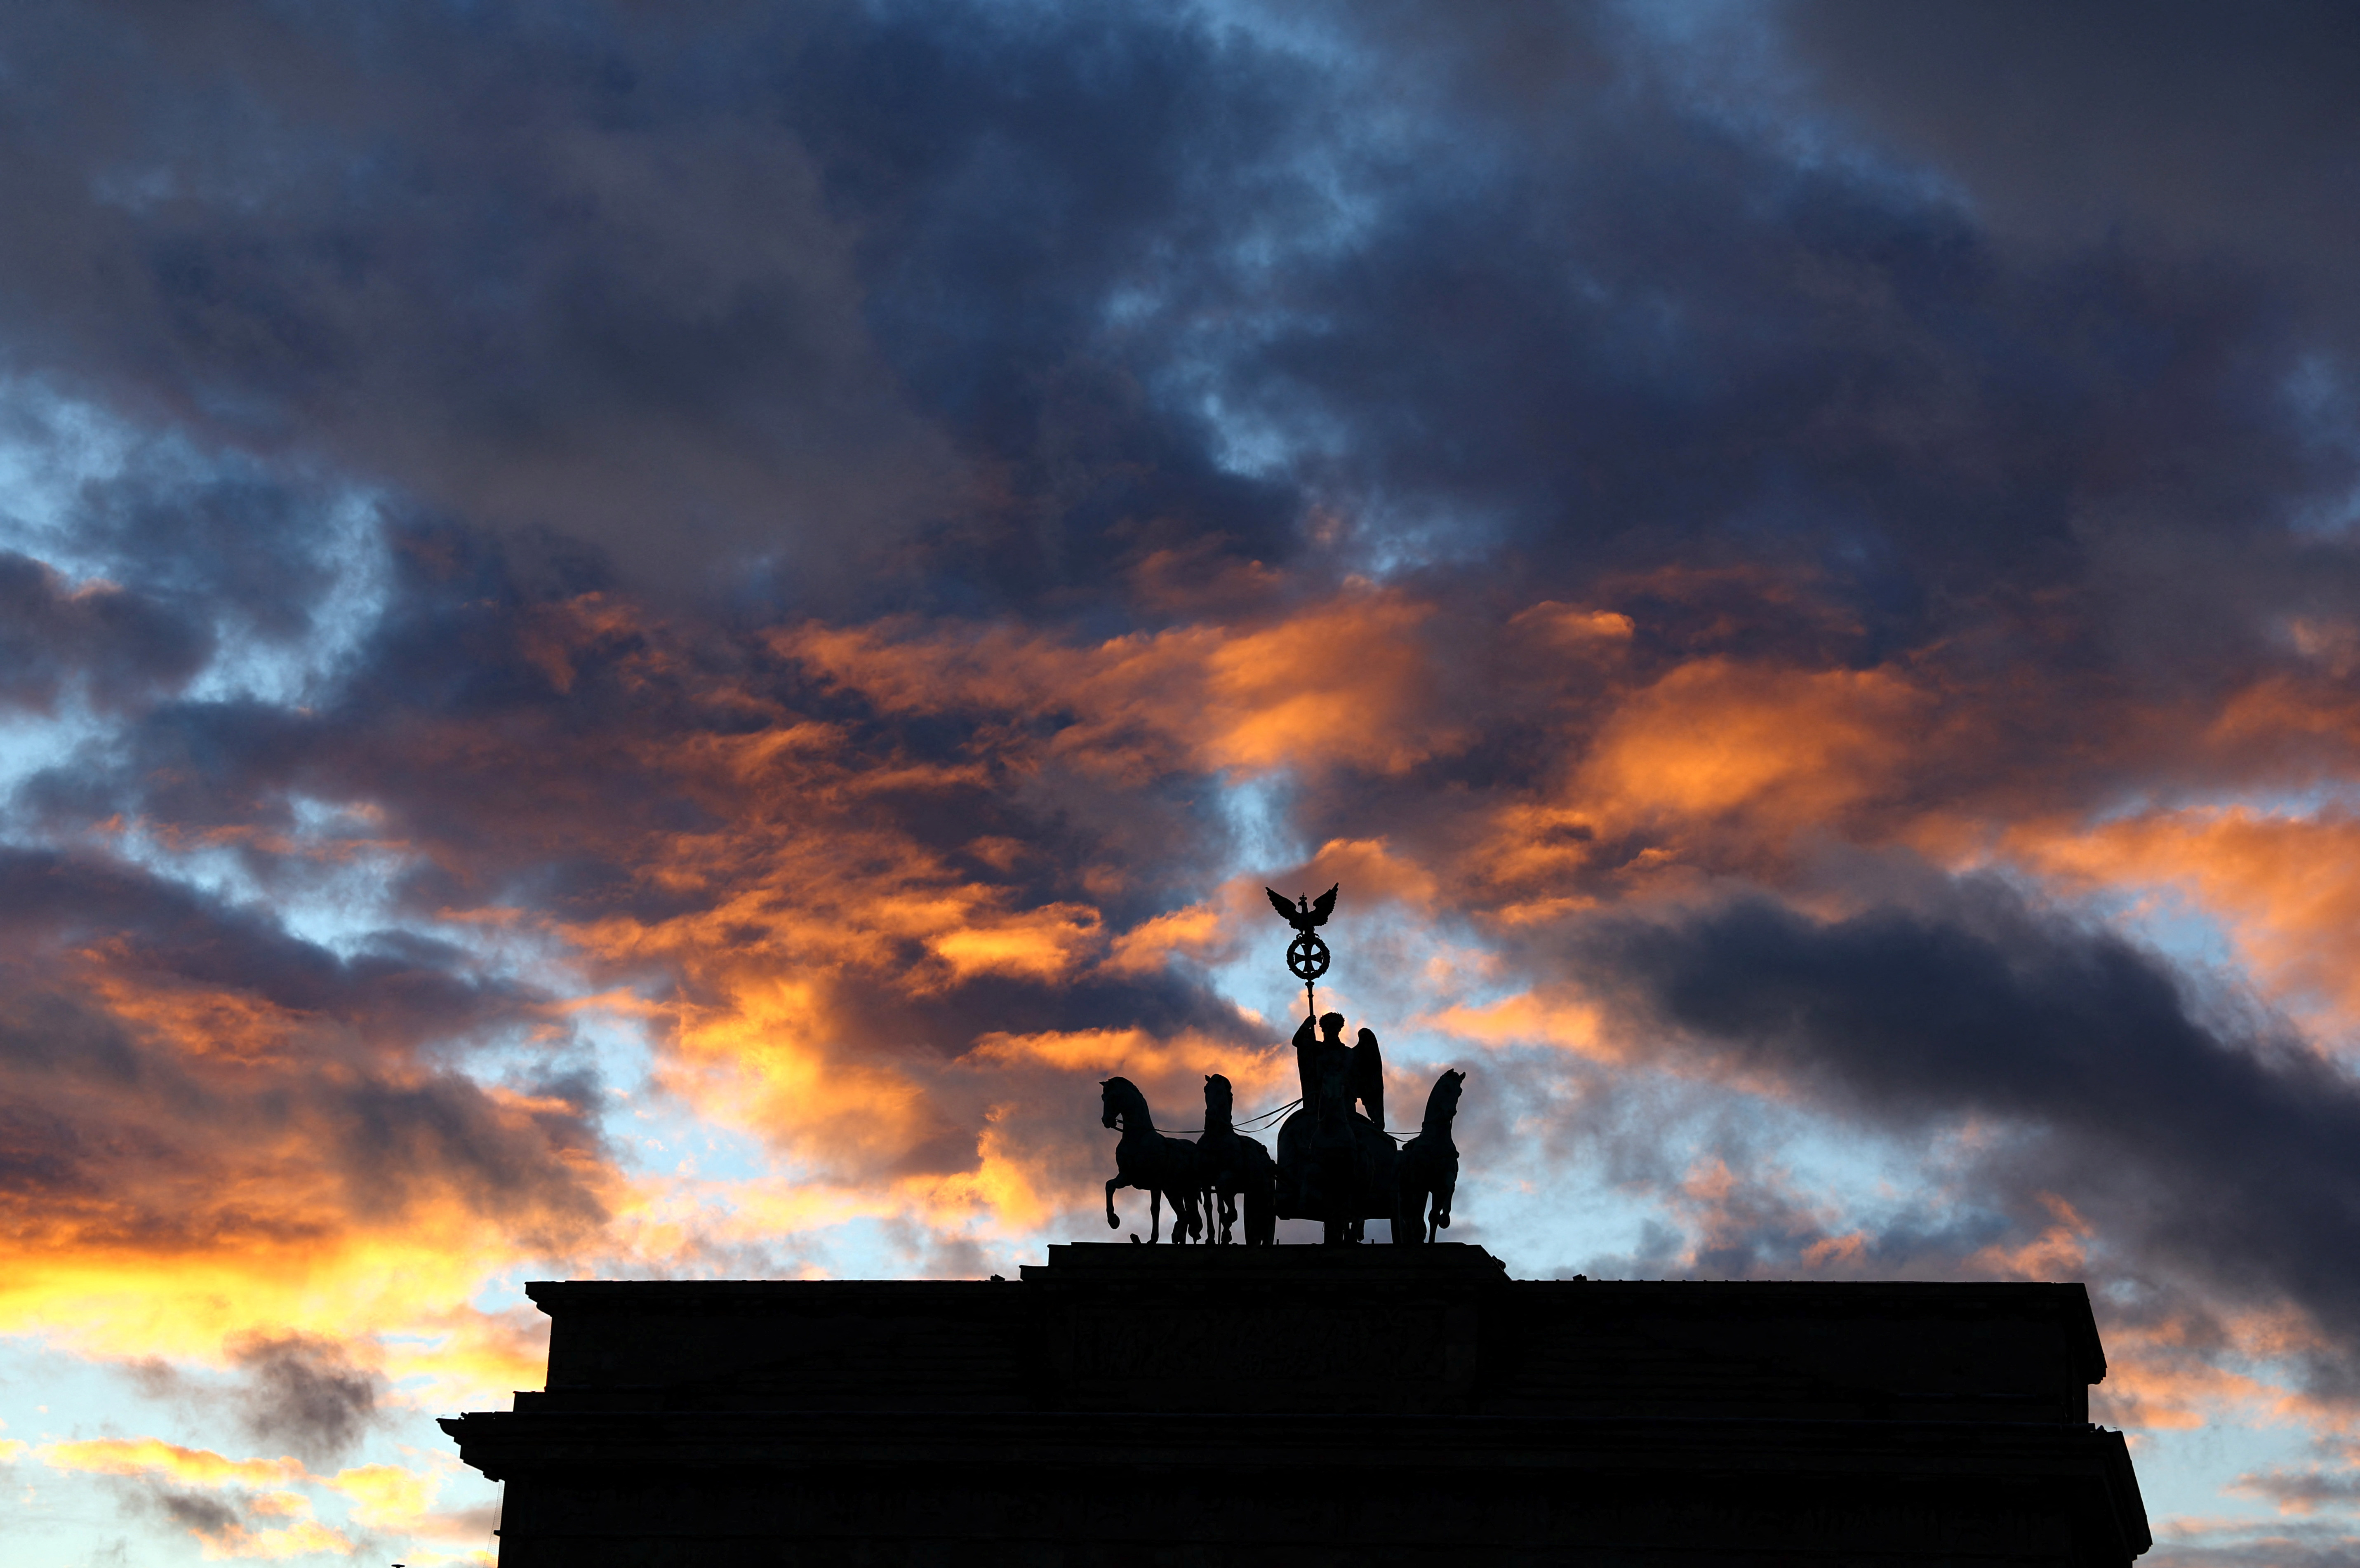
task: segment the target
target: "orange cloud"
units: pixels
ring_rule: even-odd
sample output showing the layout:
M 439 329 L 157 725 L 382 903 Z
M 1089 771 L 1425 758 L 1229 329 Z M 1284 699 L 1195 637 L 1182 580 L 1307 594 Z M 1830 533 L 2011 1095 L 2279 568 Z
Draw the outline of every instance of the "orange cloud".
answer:
M 130 1476 L 152 1472 L 175 1482 L 212 1486 L 275 1486 L 309 1478 L 304 1465 L 295 1458 L 233 1460 L 208 1450 L 186 1448 L 153 1438 L 107 1439 L 44 1443 L 36 1454 L 50 1468 Z
M 1605 1013 L 1592 1002 L 1557 991 L 1526 991 L 1478 1007 L 1457 1004 L 1418 1020 L 1419 1026 L 1490 1046 L 1547 1044 L 1602 1062 L 1620 1063 L 1633 1060 L 1629 1044 L 1607 1029 Z
M 2113 1329 L 2106 1334 L 2107 1376 L 2092 1389 L 2092 1419 L 2130 1429 L 2178 1431 L 2194 1430 L 2234 1420 L 2244 1410 L 2271 1411 L 2282 1401 L 2279 1391 L 2256 1378 L 2223 1367 L 2220 1346 L 2189 1343 L 2176 1322 L 2152 1331 Z
M 945 1127 L 923 1085 L 887 1061 L 869 1060 L 835 1041 L 830 1001 L 819 982 L 757 975 L 732 975 L 720 989 L 717 1005 L 683 1007 L 671 1040 L 676 1058 L 661 1070 L 665 1087 L 687 1094 L 718 1119 L 771 1136 L 802 1157 L 854 1173 L 890 1166 L 912 1149 L 939 1136 Z
M 1262 626 L 1193 626 L 1078 647 L 1014 630 L 923 632 L 912 625 L 851 627 L 806 626 L 772 635 L 773 648 L 889 710 L 906 713 L 999 713 L 1028 720 L 1054 714 L 1063 721 L 1044 755 L 1130 779 L 1179 768 L 1254 775 L 1282 769 L 1320 770 L 1342 765 L 1393 773 L 1464 744 L 1469 732 L 1435 713 L 1436 678 L 1422 638 L 1432 608 L 1396 592 L 1360 587 Z
M 2055 1219 L 2053 1224 L 2019 1247 L 2009 1248 L 1995 1243 L 1978 1250 L 1965 1260 L 1965 1269 L 1975 1276 L 2038 1280 L 2061 1280 L 2080 1278 L 2084 1271 L 2087 1244 L 2094 1230 L 2064 1199 L 2053 1194 L 2042 1194 L 2040 1200 Z
M 967 926 L 929 938 L 928 947 L 949 965 L 955 976 L 961 981 L 980 974 L 1004 973 L 1053 981 L 1075 970 L 1098 944 L 1100 920 L 1096 909 L 1057 903 Z
M 968 1064 L 998 1066 L 1033 1062 L 1067 1072 L 1132 1077 L 1142 1082 L 1215 1073 L 1229 1075 L 1240 1095 L 1252 1087 L 1274 1087 L 1294 1072 L 1293 1058 L 1276 1051 L 1247 1049 L 1187 1031 L 1165 1039 L 1131 1028 L 1018 1035 L 996 1032 L 982 1036 L 963 1060 Z
M 2022 825 L 2005 839 L 2005 854 L 2045 875 L 2079 889 L 2175 889 L 2222 922 L 2246 967 L 2281 996 L 2318 997 L 2348 1027 L 2360 1023 L 2360 819 L 2334 808 L 2307 817 L 2230 807 L 2157 811 L 2087 827 L 2044 823 Z
M 1616 828 L 1655 821 L 1705 822 L 1742 816 L 1758 832 L 1775 835 L 1836 821 L 1844 811 L 1885 788 L 1919 740 L 1932 715 L 1928 693 L 1891 670 L 1808 671 L 1755 668 L 1714 657 L 1683 665 L 1618 706 L 1575 780 L 1575 795 Z
M 397 1530 L 410 1528 L 431 1507 L 441 1486 L 441 1475 L 390 1465 L 378 1464 L 342 1469 L 324 1483 L 353 1501 L 352 1519 L 366 1528 Z
M 2337 676 L 2322 681 L 2315 671 L 2271 673 L 2235 691 L 2204 728 L 2202 739 L 2208 749 L 2222 757 L 2276 766 L 2347 762 L 2360 739 L 2360 707 Z
M 1223 910 L 1207 903 L 1196 903 L 1154 918 L 1115 938 L 1104 965 L 1111 974 L 1131 975 L 1149 973 L 1164 968 L 1175 956 L 1185 956 L 1199 962 L 1214 962 L 1232 945 L 1232 926 Z
M 284 1527 L 256 1530 L 235 1521 L 216 1529 L 198 1528 L 192 1530 L 201 1542 L 201 1555 L 207 1560 L 241 1559 L 277 1559 L 317 1553 L 349 1555 L 357 1550 L 355 1541 L 340 1531 L 311 1519 L 300 1519 Z

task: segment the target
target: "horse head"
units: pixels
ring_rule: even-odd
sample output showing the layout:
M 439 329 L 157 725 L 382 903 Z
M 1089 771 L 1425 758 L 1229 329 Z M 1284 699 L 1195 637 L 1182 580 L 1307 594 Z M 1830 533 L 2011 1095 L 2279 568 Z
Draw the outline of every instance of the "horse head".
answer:
M 1102 1082 L 1102 1125 L 1109 1128 L 1118 1128 L 1121 1116 L 1131 1116 L 1138 1127 L 1149 1127 L 1151 1122 L 1143 1094 L 1127 1079 L 1117 1075 Z
M 1229 1126 L 1233 1113 L 1233 1091 L 1229 1081 L 1222 1074 L 1207 1075 L 1205 1082 L 1205 1093 L 1207 1114 L 1205 1125 L 1208 1129 L 1216 1126 Z
M 1448 1127 L 1453 1118 L 1460 1098 L 1466 1073 L 1460 1070 L 1448 1069 L 1438 1077 L 1431 1090 L 1425 1115 L 1425 1125 Z

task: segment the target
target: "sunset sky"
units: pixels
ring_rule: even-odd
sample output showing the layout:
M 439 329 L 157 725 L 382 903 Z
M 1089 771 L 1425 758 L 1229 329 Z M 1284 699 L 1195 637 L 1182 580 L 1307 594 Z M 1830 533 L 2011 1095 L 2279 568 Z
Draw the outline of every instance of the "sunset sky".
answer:
M 1794 3 L 831 5 L 17 1 L 0 13 L 0 1558 L 13 1567 L 491 1561 L 498 1497 L 432 1422 L 539 1384 L 546 1334 L 522 1283 L 564 1277 L 981 1277 L 1106 1229 L 1098 1081 L 1121 1073 L 1179 1129 L 1218 1070 L 1247 1113 L 1289 1099 L 1297 988 L 1263 892 L 1342 888 L 1323 1000 L 1382 1037 L 1397 1127 L 1446 1065 L 1467 1072 L 1456 1228 L 1526 1277 L 2084 1279 L 2111 1358 L 2097 1418 L 2129 1432 L 2163 1564 L 2360 1563 L 2360 69 L 2351 5 Z

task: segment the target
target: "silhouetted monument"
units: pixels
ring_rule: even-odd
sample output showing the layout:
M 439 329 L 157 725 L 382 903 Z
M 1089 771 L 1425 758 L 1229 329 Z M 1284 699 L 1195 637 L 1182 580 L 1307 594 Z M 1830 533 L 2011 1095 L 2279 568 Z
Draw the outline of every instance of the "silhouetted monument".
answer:
M 514 1410 L 444 1420 L 465 1461 L 505 1485 L 501 1568 L 742 1568 L 840 1563 L 923 1568 L 1304 1568 L 1307 1565 L 1859 1563 L 2123 1565 L 2150 1542 L 2124 1438 L 2089 1423 L 2087 1393 L 2105 1361 L 2081 1285 L 1514 1281 L 1482 1248 L 1435 1240 L 1450 1220 L 1459 1158 L 1450 1131 L 1467 1074 L 1445 1070 L 1404 1148 L 1387 1130 L 1377 1037 L 1315 1009 L 1334 887 L 1316 902 L 1270 898 L 1297 933 L 1287 953 L 1309 1014 L 1294 1037 L 1300 1089 L 1270 1153 L 1236 1128 L 1229 1079 L 1210 1075 L 1196 1143 L 1158 1130 L 1144 1094 L 1121 1076 L 1102 1082 L 1100 1122 L 1120 1133 L 1106 1213 L 1125 1186 L 1149 1194 L 1151 1243 L 1172 1208 L 1172 1239 L 1236 1246 L 1061 1246 L 1015 1282 L 563 1282 L 527 1287 L 552 1322 L 547 1388 L 516 1395 Z M 1273 1247 L 1278 1216 L 1321 1220 L 1326 1247 Z M 1395 1247 L 1355 1247 L 1371 1217 L 1389 1219 Z
M 1196 1146 L 1157 1127 L 1142 1092 L 1127 1079 L 1115 1076 L 1101 1083 L 1101 1123 L 1122 1133 L 1116 1150 L 1117 1174 L 1106 1183 L 1109 1228 L 1121 1228 L 1113 1193 L 1128 1186 L 1150 1194 L 1149 1244 L 1162 1241 L 1162 1210 L 1172 1207 L 1172 1241 L 1235 1242 L 1237 1205 L 1242 1198 L 1248 1220 L 1243 1239 L 1251 1246 L 1274 1241 L 1274 1224 L 1262 1215 L 1320 1221 L 1327 1244 L 1360 1243 L 1370 1218 L 1391 1221 L 1395 1241 L 1422 1244 L 1448 1225 L 1459 1158 L 1449 1131 L 1466 1074 L 1448 1069 L 1433 1087 L 1420 1134 L 1401 1152 L 1385 1126 L 1383 1062 L 1377 1035 L 1363 1027 L 1351 1046 L 1342 1042 L 1343 1015 L 1316 1013 L 1316 981 L 1329 969 L 1333 955 L 1317 931 L 1333 914 L 1340 887 L 1332 887 L 1316 901 L 1302 896 L 1295 902 L 1266 887 L 1271 904 L 1296 933 L 1285 954 L 1290 971 L 1305 983 L 1306 1017 L 1294 1035 L 1300 1094 L 1271 1116 L 1288 1113 L 1278 1131 L 1276 1159 L 1234 1127 L 1231 1085 L 1224 1075 L 1207 1077 L 1205 1121 Z
M 516 1396 L 515 1410 L 445 1420 L 467 1463 L 506 1484 L 501 1568 L 866 1564 L 877 1568 L 1392 1565 L 1841 1563 L 2125 1564 L 2149 1544 L 2145 1516 L 2122 1435 L 2088 1424 L 2087 1388 L 2105 1368 L 2086 1295 L 2079 1285 L 1516 1281 L 1478 1247 L 1450 1244 L 1401 1247 L 1069 1246 L 1011 1282 L 564 1282 L 527 1287 L 552 1323 L 547 1388 Z

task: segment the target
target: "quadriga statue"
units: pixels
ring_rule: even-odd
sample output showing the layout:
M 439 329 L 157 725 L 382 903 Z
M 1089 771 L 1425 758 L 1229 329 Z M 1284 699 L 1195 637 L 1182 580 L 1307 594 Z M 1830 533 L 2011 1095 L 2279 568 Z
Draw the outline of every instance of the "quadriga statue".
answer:
M 1459 1159 L 1450 1131 L 1466 1073 L 1448 1069 L 1432 1088 L 1420 1132 L 1398 1151 L 1385 1127 L 1383 1064 L 1377 1036 L 1365 1027 L 1346 1045 L 1342 1014 L 1306 1017 L 1293 1037 L 1301 1092 L 1298 1105 L 1279 1128 L 1276 1160 L 1234 1128 L 1231 1084 L 1218 1073 L 1206 1079 L 1206 1116 L 1199 1145 L 1158 1133 L 1141 1092 L 1125 1078 L 1110 1078 L 1102 1084 L 1103 1123 L 1123 1132 L 1117 1149 L 1118 1175 L 1107 1182 L 1109 1224 L 1119 1228 L 1112 1192 L 1122 1185 L 1144 1188 L 1151 1193 L 1151 1241 L 1157 1238 L 1161 1202 L 1169 1198 L 1175 1210 L 1174 1240 L 1232 1241 L 1240 1200 L 1248 1245 L 1269 1245 L 1278 1217 L 1318 1220 L 1329 1245 L 1361 1241 L 1369 1218 L 1389 1220 L 1397 1244 L 1426 1244 L 1450 1224 Z M 1333 886 L 1316 900 L 1265 889 L 1272 906 L 1294 933 L 1285 955 L 1289 971 L 1305 985 L 1306 1014 L 1316 1014 L 1316 986 L 1333 961 L 1320 930 L 1333 915 L 1340 887 Z

